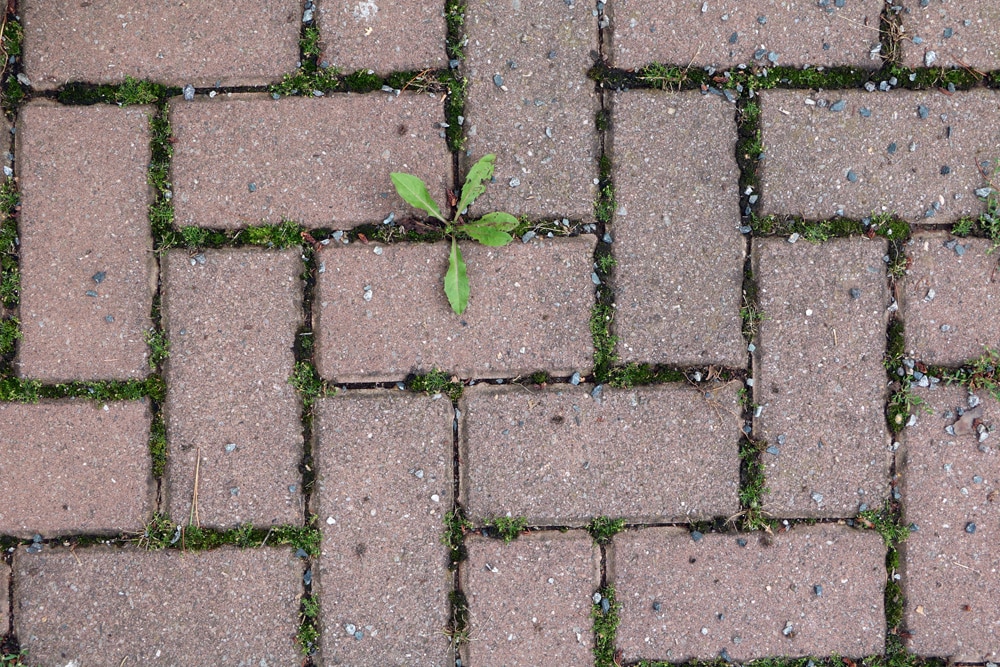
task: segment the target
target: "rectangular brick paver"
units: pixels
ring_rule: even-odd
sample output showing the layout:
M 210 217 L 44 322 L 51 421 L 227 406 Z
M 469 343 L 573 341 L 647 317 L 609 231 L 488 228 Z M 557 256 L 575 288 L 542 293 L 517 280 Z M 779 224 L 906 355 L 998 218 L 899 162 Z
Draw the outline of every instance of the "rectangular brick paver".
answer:
M 299 665 L 300 656 L 296 645 L 302 566 L 289 549 L 238 550 L 228 547 L 206 552 L 145 551 L 129 546 L 121 548 L 46 549 L 31 555 L 21 546 L 14 555 L 14 630 L 32 665 L 85 665 L 113 667 L 130 664 Z
M 102 534 L 141 531 L 154 509 L 155 486 L 152 479 L 149 451 L 150 410 L 147 402 L 115 402 L 104 404 L 80 400 L 62 400 L 36 404 L 0 403 L 0 499 L 0 533 L 25 538 L 40 534 L 44 537 L 71 534 Z
M 1000 350 L 1000 271 L 997 267 L 997 256 L 989 240 L 972 238 L 963 239 L 942 232 L 916 234 L 906 248 L 907 255 L 912 259 L 911 267 L 902 281 L 901 300 L 907 355 L 929 364 L 959 365 L 983 355 L 984 347 Z
M 471 295 L 468 308 L 460 317 L 451 310 L 443 290 L 449 250 L 448 244 L 355 244 L 345 247 L 332 244 L 319 254 L 320 269 L 314 313 L 317 341 L 317 368 L 323 377 L 339 382 L 402 380 L 412 373 L 425 373 L 437 367 L 467 378 L 511 377 L 543 369 L 558 376 L 590 371 L 593 352 L 589 318 L 594 299 L 591 278 L 595 240 L 592 236 L 536 240 L 526 244 L 517 241 L 504 248 L 489 248 L 465 242 L 460 247 L 468 268 Z
M 1000 656 L 1000 619 L 996 599 L 1000 586 L 1000 553 L 996 550 L 1000 534 L 1000 461 L 996 428 L 1000 427 L 1000 404 L 983 390 L 971 394 L 963 387 L 949 387 L 937 391 L 915 390 L 929 411 L 916 410 L 917 422 L 903 431 L 904 452 L 902 474 L 902 491 L 905 522 L 915 526 L 902 546 L 906 629 L 910 634 L 908 649 L 921 656 L 946 657 L 955 662 L 996 662 Z M 976 425 L 994 429 L 982 442 Z
M 5 561 L 0 561 L 0 628 L 9 628 L 9 589 L 11 569 Z
M 309 227 L 351 228 L 363 223 L 379 223 L 391 213 L 398 219 L 425 215 L 412 209 L 397 195 L 390 179 L 390 172 L 411 172 L 425 180 L 433 197 L 443 206 L 446 188 L 452 185 L 452 158 L 436 124 L 445 121 L 441 101 L 423 94 L 407 93 L 396 96 L 378 92 L 365 95 L 337 94 L 317 99 L 297 97 L 274 100 L 268 95 L 250 94 L 172 103 L 171 120 L 175 141 L 172 169 L 176 224 L 233 229 L 266 222 L 276 224 L 287 218 Z
M 16 152 L 21 200 L 20 228 L 21 318 L 23 338 L 19 348 L 18 369 L 21 376 L 53 383 L 76 380 L 126 379 L 146 376 L 149 372 L 145 334 L 151 323 L 150 314 L 157 273 L 147 210 L 151 200 L 147 177 L 150 151 L 147 115 L 153 110 L 146 107 L 119 108 L 111 106 L 66 107 L 42 102 L 26 104 L 19 112 Z
M 468 79 L 465 119 L 466 153 L 461 156 L 463 173 L 484 153 L 497 154 L 495 182 L 472 208 L 476 216 L 496 209 L 536 219 L 562 217 L 586 221 L 593 220 L 593 205 L 598 192 L 600 146 L 594 116 L 601 108 L 594 82 L 586 77 L 598 48 L 597 19 L 592 14 L 593 7 L 586 3 L 519 2 L 497 5 L 488 0 L 475 0 L 467 4 L 464 27 L 468 41 L 463 73 Z
M 293 347 L 297 330 L 302 324 L 302 266 L 299 249 L 279 252 L 246 249 L 210 251 L 191 259 L 186 251 L 171 251 L 164 259 L 163 323 L 172 347 L 164 370 L 167 389 L 165 412 L 169 450 L 166 496 L 171 517 L 182 523 L 192 519 L 192 505 L 202 525 L 226 527 L 249 522 L 262 527 L 278 523 L 301 523 L 303 516 L 300 464 L 303 454 L 301 400 L 288 381 L 294 366 Z
M 298 44 L 301 22 L 301 4 L 294 0 L 248 0 L 241 3 L 239 12 L 211 0 L 139 3 L 126 5 L 109 0 L 24 0 L 20 7 L 24 23 L 24 66 L 34 88 L 51 90 L 67 82 L 120 83 L 128 76 L 175 85 L 216 86 L 263 85 L 280 79 L 283 74 L 295 69 L 299 56 Z
M 746 350 L 741 333 L 740 311 L 745 241 L 739 230 L 739 172 L 734 158 L 737 135 L 733 107 L 716 97 L 692 93 L 668 94 L 642 90 L 616 95 L 613 108 L 614 166 L 617 208 L 612 225 L 616 314 L 613 327 L 618 339 L 618 353 L 623 361 L 685 365 L 720 364 L 731 367 L 746 366 Z M 688 150 L 691 140 L 705 133 L 697 151 Z
M 837 525 L 801 526 L 773 537 L 758 533 L 705 535 L 696 542 L 688 531 L 674 528 L 652 528 L 615 535 L 609 563 L 609 579 L 614 583 L 621 608 L 617 640 L 627 662 L 643 659 L 676 662 L 718 659 L 741 661 L 774 656 L 836 655 L 857 657 L 883 653 L 885 630 L 883 599 L 885 549 L 879 535 Z
M 627 517 L 629 523 L 702 520 L 739 513 L 739 473 L 738 443 L 742 421 L 736 395 L 740 382 L 693 388 L 683 385 L 664 385 L 625 390 L 604 388 L 598 400 L 592 399 L 590 385 L 527 392 L 521 387 L 477 386 L 468 390 L 461 401 L 462 486 L 469 515 L 475 522 L 496 516 L 526 516 L 530 525 L 583 525 L 595 516 Z
M 344 396 L 321 401 L 317 414 L 315 459 L 318 466 L 314 510 L 320 518 L 323 540 L 318 577 L 323 622 L 322 649 L 326 664 L 376 665 L 397 664 L 446 665 L 450 655 L 449 641 L 443 631 L 448 622 L 452 576 L 448 570 L 448 550 L 441 542 L 444 514 L 452 509 L 453 481 L 452 465 L 454 412 L 450 401 L 400 392 L 351 391 Z
M 904 33 L 901 41 L 903 64 L 909 68 L 936 67 L 958 67 L 969 68 L 983 72 L 1000 69 L 1000 7 L 992 0 L 967 0 L 961 3 L 925 2 L 918 0 L 902 0 L 903 11 L 900 15 Z
M 506 546 L 502 541 L 474 536 L 467 540 L 469 558 L 462 569 L 463 589 L 468 601 L 470 642 L 464 646 L 463 664 L 491 664 L 512 667 L 544 664 L 585 666 L 594 664 L 591 611 L 593 594 L 600 586 L 600 552 L 587 533 L 579 530 L 566 533 L 548 532 L 523 535 Z
M 974 196 L 974 190 L 985 185 L 979 167 L 990 173 L 1000 147 L 998 143 L 1000 93 L 981 89 L 945 95 L 935 91 L 897 91 L 893 93 L 785 91 L 766 91 L 761 94 L 761 124 L 765 158 L 760 164 L 763 214 L 800 215 L 808 219 L 826 219 L 838 214 L 859 219 L 880 212 L 893 213 L 913 223 L 950 223 L 964 215 L 978 215 L 984 204 Z M 824 109 L 819 106 L 820 99 L 828 103 Z
M 877 508 L 888 492 L 891 455 L 884 414 L 886 395 L 883 361 L 889 301 L 883 258 L 887 244 L 862 238 L 831 240 L 819 245 L 774 238 L 754 240 L 753 273 L 758 282 L 762 319 L 754 355 L 754 402 L 763 408 L 754 425 L 754 436 L 766 440 L 770 449 L 762 454 L 770 493 L 765 499 L 765 510 L 784 517 L 854 517 L 862 504 Z

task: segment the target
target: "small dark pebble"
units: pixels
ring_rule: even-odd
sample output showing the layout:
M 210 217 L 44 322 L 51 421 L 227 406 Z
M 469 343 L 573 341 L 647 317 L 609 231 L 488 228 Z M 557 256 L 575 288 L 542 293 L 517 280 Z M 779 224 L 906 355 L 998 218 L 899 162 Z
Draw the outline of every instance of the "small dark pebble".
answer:
M 755 51 L 754 56 L 755 59 L 759 59 L 763 58 L 766 54 L 767 53 L 766 49 L 760 48 Z
M 102 271 L 96 273 L 92 276 L 92 280 L 97 284 L 102 283 L 106 277 L 106 272 Z
M 736 44 L 738 40 L 738 34 L 737 32 L 733 32 L 730 36 L 728 42 L 729 40 L 729 44 Z
M 311 585 L 312 581 L 312 574 L 311 569 L 307 569 L 303 576 L 303 583 L 307 586 Z
M 739 547 L 744 548 L 747 546 L 747 540 L 743 538 L 737 538 L 737 543 Z
M 359 630 L 357 630 L 354 634 L 354 636 L 355 640 L 359 640 L 363 639 L 364 635 L 363 631 Z
M 851 182 L 856 182 L 858 179 L 857 175 L 852 171 L 854 170 L 849 170 L 847 173 L 847 180 Z
M 298 548 L 295 553 L 295 557 L 300 558 L 304 558 L 302 559 L 308 558 L 308 553 L 302 548 Z
M 846 107 L 846 100 L 838 100 L 829 107 L 830 111 L 834 112 L 838 112 L 843 111 Z
M 943 37 L 946 38 L 951 38 L 953 35 L 953 29 L 949 27 L 950 28 L 945 28 L 943 31 Z
M 776 456 L 780 455 L 780 449 L 777 447 L 772 445 L 767 447 L 765 451 L 769 454 Z
M 700 532 L 696 530 L 691 532 L 691 536 L 693 540 L 693 541 L 698 542 L 703 538 L 703 533 Z
M 941 175 L 946 175 L 950 174 L 951 170 L 949 166 L 945 165 L 941 167 L 940 172 Z
M 662 604 L 658 601 L 654 601 L 652 607 L 655 612 L 660 612 L 662 608 Z
M 870 109 L 863 107 L 859 109 L 859 115 L 866 118 L 871 117 L 871 113 Z
M 816 596 L 822 596 L 823 592 L 823 586 L 818 584 L 814 586 L 814 592 Z
M 966 524 L 965 528 L 965 532 L 969 533 L 970 534 L 974 534 L 976 531 L 976 524 L 972 522 L 970 522 Z
M 929 116 L 929 108 L 923 105 L 918 105 L 918 110 L 917 108 L 919 118 L 923 119 L 927 119 Z
M 610 600 L 606 597 L 602 597 L 601 602 L 601 609 L 604 614 L 608 614 L 610 610 Z
M 852 299 L 856 299 L 860 298 L 861 294 L 861 290 L 858 288 L 852 288 L 849 290 L 849 294 Z
M 105 317 L 105 321 L 108 323 L 113 323 L 114 321 L 114 317 L 111 315 L 106 315 Z
M 460 60 L 458 59 L 450 59 L 449 62 L 449 68 L 452 69 L 456 69 L 458 68 L 460 64 Z
M 504 85 L 504 81 L 502 76 L 500 74 L 496 74 L 493 78 L 493 80 L 494 84 L 498 87 L 500 87 Z
M 890 154 L 894 154 L 898 149 L 898 145 L 894 142 L 889 144 L 887 148 L 887 152 Z
M 95 291 L 91 290 L 87 290 L 85 293 L 86 296 L 91 297 L 98 297 L 98 293 Z
M 766 16 L 760 16 L 757 18 L 757 22 L 762 25 L 764 25 L 768 22 Z
M 719 657 L 726 663 L 730 663 L 732 662 L 731 658 L 725 648 L 720 651 Z

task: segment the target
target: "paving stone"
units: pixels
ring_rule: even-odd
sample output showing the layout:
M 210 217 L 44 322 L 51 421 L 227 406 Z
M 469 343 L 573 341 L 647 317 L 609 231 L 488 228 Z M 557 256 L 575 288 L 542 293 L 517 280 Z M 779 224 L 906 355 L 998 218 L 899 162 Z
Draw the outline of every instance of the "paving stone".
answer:
M 171 251 L 164 259 L 163 318 L 172 349 L 164 370 L 167 389 L 165 412 L 169 452 L 167 497 L 170 516 L 182 523 L 194 516 L 203 526 L 226 528 L 245 523 L 261 526 L 301 523 L 303 515 L 302 479 L 298 468 L 303 455 L 301 400 L 288 381 L 294 366 L 293 346 L 298 328 L 302 325 L 302 266 L 299 249 L 278 252 L 245 249 L 210 251 L 191 259 L 186 251 Z M 197 478 L 197 503 L 193 503 Z
M 618 338 L 618 354 L 624 362 L 661 363 L 681 366 L 718 364 L 744 368 L 747 359 L 740 318 L 745 241 L 739 230 L 739 172 L 734 158 L 737 135 L 733 107 L 716 97 L 692 93 L 674 94 L 633 90 L 614 97 L 614 177 L 618 207 L 614 215 L 612 252 L 617 261 L 613 280 L 616 310 L 613 328 Z M 706 134 L 698 151 L 687 150 L 693 137 Z
M 1000 278 L 995 251 L 991 252 L 992 244 L 987 239 L 961 238 L 942 232 L 916 234 L 905 249 L 913 264 L 901 282 L 901 310 L 905 323 L 904 332 L 908 356 L 929 364 L 957 366 L 981 356 L 985 347 L 1000 350 Z
M 754 436 L 766 441 L 780 453 L 762 453 L 769 494 L 765 497 L 764 510 L 782 517 L 855 517 L 861 504 L 878 507 L 888 492 L 891 458 L 884 414 L 886 395 L 883 363 L 889 302 L 883 255 L 887 249 L 885 241 L 860 238 L 831 240 L 818 245 L 774 238 L 754 240 L 753 273 L 758 281 L 760 309 L 765 318 L 760 322 L 753 362 L 754 378 L 753 399 L 763 410 L 754 422 Z M 850 290 L 860 290 L 856 299 Z
M 147 212 L 151 199 L 146 172 L 150 158 L 148 118 L 151 108 L 106 106 L 66 107 L 44 102 L 27 104 L 18 112 L 17 155 L 21 208 L 19 220 L 21 289 L 20 310 L 23 338 L 19 346 L 18 369 L 21 376 L 51 383 L 78 380 L 102 380 L 138 378 L 149 374 L 145 333 L 151 325 L 150 312 L 158 276 Z
M 442 630 L 449 624 L 449 597 L 453 578 L 448 569 L 448 550 L 441 542 L 444 514 L 453 508 L 453 476 L 452 467 L 454 410 L 450 401 L 396 391 L 354 391 L 320 402 L 317 413 L 317 444 L 314 453 L 317 466 L 316 512 L 323 532 L 322 555 L 319 562 L 320 603 L 323 618 L 322 651 L 326 664 L 376 665 L 395 664 L 445 665 L 450 662 L 450 642 Z
M 397 195 L 390 179 L 391 171 L 411 172 L 424 179 L 436 200 L 443 205 L 452 177 L 452 158 L 436 124 L 445 120 L 441 101 L 414 92 L 393 96 L 379 92 L 365 95 L 339 94 L 318 98 L 285 98 L 275 101 L 269 95 L 251 94 L 201 98 L 193 102 L 175 101 L 171 108 L 171 122 L 176 143 L 172 168 L 176 224 L 233 229 L 266 222 L 276 224 L 287 218 L 309 227 L 350 228 L 360 224 L 379 223 L 392 213 L 398 221 L 418 214 Z
M 462 570 L 463 590 L 468 600 L 470 641 L 463 649 L 463 664 L 497 664 L 511 667 L 537 665 L 542 655 L 546 664 L 577 665 L 593 665 L 592 595 L 600 586 L 601 553 L 589 535 L 581 530 L 564 533 L 550 532 L 527 534 L 506 545 L 500 540 L 472 536 L 466 540 L 469 557 Z
M 905 523 L 917 526 L 901 546 L 903 561 L 904 624 L 910 634 L 908 649 L 921 656 L 946 657 L 955 662 L 996 662 L 1000 656 L 1000 625 L 997 621 L 997 592 L 1000 588 L 1000 554 L 996 547 L 1000 534 L 1000 443 L 996 430 L 1000 425 L 1000 404 L 984 390 L 974 392 L 981 404 L 970 410 L 970 393 L 966 388 L 954 386 L 938 390 L 914 389 L 926 409 L 916 409 L 916 423 L 903 431 L 901 488 Z M 992 430 L 981 444 L 976 426 L 977 422 Z
M 147 401 L 99 403 L 81 400 L 60 400 L 34 404 L 0 403 L 0 459 L 6 463 L 0 470 L 0 534 L 29 538 L 36 534 L 48 537 L 70 534 L 103 534 L 140 531 L 154 510 L 155 490 L 148 447 L 151 415 Z
M 588 371 L 592 366 L 593 344 L 589 324 L 594 288 L 591 277 L 595 239 L 591 235 L 571 238 L 538 239 L 526 244 L 516 241 L 505 248 L 491 248 L 469 243 L 459 244 L 468 269 L 471 294 L 467 310 L 460 317 L 451 310 L 442 287 L 449 255 L 448 244 L 355 244 L 345 247 L 332 244 L 318 254 L 320 269 L 314 313 L 317 343 L 317 367 L 322 377 L 341 382 L 405 379 L 410 373 L 425 373 L 437 367 L 465 378 L 490 378 L 526 375 L 543 368 L 556 376 Z
M 59 547 L 31 555 L 21 546 L 14 555 L 14 630 L 32 664 L 116 666 L 141 664 L 296 665 L 301 660 L 295 640 L 301 592 L 302 566 L 289 549 L 266 548 L 239 550 L 229 547 L 199 552 L 173 550 L 145 551 L 130 545 L 122 548 L 94 547 L 73 550 Z
M 446 20 L 439 5 L 411 0 L 378 4 L 371 0 L 317 0 L 318 23 L 323 39 L 323 60 L 347 73 L 369 68 L 382 75 L 394 72 L 446 68 L 448 64 L 446 48 Z
M 478 522 L 497 516 L 526 516 L 530 525 L 584 525 L 596 516 L 626 517 L 629 523 L 697 521 L 739 513 L 739 467 L 738 444 L 742 422 L 737 396 L 739 381 L 692 387 L 682 384 L 643 387 L 629 390 L 601 389 L 599 401 L 592 398 L 593 386 L 563 386 L 528 393 L 520 387 L 478 385 L 466 391 L 461 402 L 462 490 L 469 517 Z
M 0 627 L 5 628 L 9 628 L 9 602 L 10 579 L 11 570 L 5 561 L 0 561 Z
M 871 58 L 870 51 L 879 41 L 881 3 L 877 0 L 858 0 L 839 7 L 831 0 L 822 6 L 815 2 L 795 5 L 777 0 L 766 0 L 749 4 L 731 0 L 703 3 L 674 0 L 620 0 L 609 5 L 612 10 L 612 66 L 635 70 L 654 62 L 681 66 L 730 68 L 740 64 L 765 66 L 841 65 L 867 69 L 878 69 L 883 61 Z M 755 58 L 761 49 L 767 51 Z
M 583 2 L 567 3 L 496 4 L 488 0 L 473 0 L 466 4 L 464 29 L 467 37 L 463 75 L 468 79 L 465 120 L 466 152 L 459 156 L 463 175 L 483 154 L 496 153 L 495 181 L 471 209 L 476 216 L 496 209 L 534 219 L 566 217 L 576 220 L 593 221 L 593 206 L 598 194 L 600 143 L 594 119 L 601 106 L 593 81 L 586 77 L 598 48 L 598 31 L 592 5 Z
M 838 214 L 858 219 L 880 212 L 893 213 L 913 223 L 950 223 L 965 215 L 978 215 L 985 208 L 973 191 L 985 185 L 979 166 L 990 172 L 998 150 L 996 137 L 1000 124 L 996 111 L 1000 100 L 998 92 L 979 89 L 945 96 L 936 90 L 870 94 L 865 92 L 766 91 L 761 94 L 761 128 L 766 157 L 760 164 L 762 214 L 800 215 L 808 219 L 826 219 Z M 805 103 L 807 99 L 828 101 L 827 109 Z M 846 104 L 841 112 L 830 111 L 838 100 Z M 867 117 L 860 114 L 862 107 L 871 113 Z
M 771 537 L 762 533 L 706 534 L 697 543 L 685 529 L 653 528 L 616 534 L 609 557 L 609 581 L 613 581 L 621 608 L 617 642 L 628 664 L 641 659 L 681 662 L 722 658 L 741 662 L 758 658 L 838 655 L 856 657 L 880 654 L 884 651 L 885 627 L 883 598 L 885 549 L 878 533 L 828 524 L 796 527 Z
M 86 2 L 75 0 L 23 0 L 20 5 L 24 31 L 24 69 L 35 88 L 48 91 L 68 82 L 119 83 L 129 76 L 174 85 L 191 84 L 200 87 L 269 84 L 297 67 L 302 5 L 293 0 L 248 0 L 240 3 L 238 12 L 231 6 L 206 0 L 165 3 L 142 3 L 125 7 L 109 0 Z
M 900 15 L 904 32 L 901 42 L 903 65 L 912 68 L 922 68 L 928 66 L 969 68 L 985 72 L 1000 69 L 1000 8 L 991 0 L 972 0 L 957 4 L 934 3 L 925 5 L 917 0 L 904 0 L 900 3 L 904 8 Z M 927 57 L 931 51 L 935 55 Z

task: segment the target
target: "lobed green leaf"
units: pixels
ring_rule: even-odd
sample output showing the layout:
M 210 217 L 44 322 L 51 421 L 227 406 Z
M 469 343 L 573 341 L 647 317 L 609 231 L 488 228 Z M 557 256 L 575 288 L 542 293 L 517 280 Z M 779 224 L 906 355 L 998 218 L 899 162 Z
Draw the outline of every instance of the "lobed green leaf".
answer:
M 413 207 L 424 211 L 443 222 L 447 222 L 440 212 L 436 203 L 429 193 L 426 185 L 419 177 L 406 173 L 392 172 L 390 176 L 398 194 Z
M 470 169 L 465 182 L 457 208 L 457 213 L 460 214 L 480 196 L 485 192 L 485 182 L 492 178 L 494 170 L 495 154 L 486 154 Z

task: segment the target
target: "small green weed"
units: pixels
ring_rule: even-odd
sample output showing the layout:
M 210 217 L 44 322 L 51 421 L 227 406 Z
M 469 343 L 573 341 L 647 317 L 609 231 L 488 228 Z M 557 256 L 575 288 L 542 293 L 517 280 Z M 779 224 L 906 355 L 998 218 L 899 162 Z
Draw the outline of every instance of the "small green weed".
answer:
M 593 605 L 591 612 L 595 642 L 594 655 L 596 667 L 615 667 L 621 664 L 616 655 L 616 637 L 620 619 L 621 604 L 616 601 L 616 594 L 614 586 L 608 585 L 598 591 L 601 599 Z
M 151 426 L 149 444 L 150 455 L 152 460 L 152 474 L 155 479 L 161 479 L 165 473 L 168 453 L 167 444 L 165 423 L 161 413 L 156 413 L 152 421 Z
M 169 356 L 169 342 L 164 331 L 154 327 L 149 329 L 145 333 L 145 338 L 149 351 L 148 363 L 151 370 L 156 370 Z
M 740 309 L 740 314 L 742 322 L 742 331 L 744 338 L 748 341 L 752 341 L 756 336 L 759 329 L 759 324 L 767 319 L 766 313 L 761 310 L 755 299 L 753 299 L 744 292 L 743 299 L 743 305 Z
M 901 525 L 889 501 L 887 501 L 879 508 L 866 510 L 859 513 L 856 519 L 856 523 L 866 529 L 874 530 L 879 533 L 887 547 L 893 547 L 906 539 L 909 534 L 909 528 Z
M 19 321 L 15 318 L 7 318 L 0 321 L 0 356 L 7 355 L 13 352 L 17 341 L 21 336 Z
M 126 76 L 124 82 L 119 85 L 114 95 L 114 101 L 122 106 L 153 104 L 159 99 L 165 97 L 167 90 L 164 86 L 147 81 L 141 80 Z
M 644 385 L 678 382 L 686 381 L 686 377 L 683 371 L 663 366 L 656 366 L 631 362 L 623 366 L 617 366 L 609 368 L 603 381 L 611 387 L 622 388 L 629 388 Z
M 599 160 L 599 181 L 600 185 L 597 197 L 594 204 L 594 215 L 599 222 L 610 224 L 617 206 L 616 201 L 616 191 L 612 181 L 612 167 L 610 158 L 603 154 Z
M 451 608 L 451 617 L 448 624 L 444 630 L 444 634 L 448 637 L 453 652 L 457 657 L 460 646 L 466 644 L 470 641 L 468 601 L 465 595 L 460 591 L 454 590 L 449 593 L 449 600 Z
M 373 70 L 367 69 L 362 70 L 358 70 L 353 73 L 346 76 L 344 81 L 349 91 L 359 93 L 364 93 L 378 90 L 382 84 L 382 79 Z
M 27 658 L 27 650 L 22 650 L 15 654 L 8 654 L 0 655 L 0 667 L 22 667 L 25 663 L 22 661 Z
M 292 374 L 288 381 L 299 393 L 303 401 L 303 405 L 307 409 L 311 408 L 319 399 L 336 395 L 336 388 L 329 386 L 327 382 L 320 378 L 313 364 L 305 361 L 297 361 L 294 366 Z
M 300 49 L 302 57 L 300 66 L 295 72 L 284 75 L 280 83 L 272 85 L 269 90 L 272 94 L 281 96 L 304 95 L 313 95 L 315 91 L 328 92 L 341 88 L 340 73 L 339 68 L 329 67 L 322 60 L 322 45 L 318 29 L 312 26 L 304 28 L 300 43 Z
M 444 517 L 445 529 L 441 538 L 441 543 L 449 549 L 449 562 L 452 570 L 465 558 L 464 535 L 475 528 L 472 522 L 467 520 L 462 509 L 458 508 L 454 511 L 447 512 Z
M 750 531 L 770 528 L 771 522 L 764 516 L 763 505 L 765 496 L 770 492 L 766 484 L 765 467 L 762 458 L 767 442 L 745 438 L 740 441 L 739 453 L 741 464 L 741 481 L 739 495 L 742 511 L 742 529 Z
M 910 416 L 918 408 L 927 413 L 931 412 L 930 408 L 921 397 L 912 392 L 907 380 L 890 398 L 887 408 L 887 418 L 890 431 L 894 434 L 898 434 L 905 426 Z
M 967 387 L 970 391 L 985 390 L 995 399 L 1000 400 L 1000 351 L 984 346 L 984 352 L 980 357 L 957 369 L 941 368 L 936 367 L 928 370 L 928 373 L 941 377 L 947 384 L 959 384 Z
M 490 529 L 490 533 L 497 537 L 501 538 L 507 545 L 522 534 L 527 529 L 527 519 L 524 517 L 496 517 L 486 521 L 486 527 Z
M 615 349 L 618 338 L 611 334 L 611 326 L 614 316 L 614 308 L 610 301 L 610 291 L 604 284 L 598 288 L 598 300 L 591 311 L 590 328 L 594 343 L 594 375 L 597 382 L 602 383 L 611 379 L 611 372 L 616 361 Z
M 6 179 L 0 185 L 0 302 L 9 309 L 17 306 L 19 300 L 20 284 L 20 276 L 18 264 L 18 236 L 17 223 L 14 215 L 19 204 L 19 194 L 13 179 Z
M 300 47 L 301 55 L 307 59 L 314 59 L 320 56 L 322 51 L 319 30 L 313 26 L 309 26 L 304 28 L 300 42 Z
M 637 74 L 638 79 L 651 87 L 663 90 L 679 90 L 687 80 L 688 68 L 683 68 L 676 66 L 670 66 L 658 63 L 653 63 L 639 70 Z
M 302 245 L 302 226 L 289 220 L 283 220 L 279 225 L 264 225 L 247 227 L 241 234 L 245 242 L 251 245 L 264 246 L 270 248 L 284 249 Z
M 302 550 L 308 556 L 315 557 L 319 555 L 322 536 L 319 530 L 313 526 L 294 526 L 284 525 L 267 528 L 256 528 L 248 524 L 222 531 L 207 529 L 192 525 L 185 526 L 175 523 L 163 514 L 156 513 L 136 541 L 140 547 L 149 550 L 159 550 L 167 548 L 173 548 L 197 551 L 214 549 L 226 545 L 231 545 L 241 548 L 259 548 L 263 546 L 288 546 Z
M 610 517 L 600 516 L 592 519 L 592 521 L 588 524 L 587 529 L 590 534 L 597 543 L 602 545 L 610 543 L 613 536 L 625 530 L 625 520 L 621 518 L 617 519 L 611 519 Z
M 313 596 L 303 596 L 301 600 L 299 619 L 299 626 L 296 636 L 302 655 L 313 655 L 318 649 L 318 643 L 319 637 L 318 622 L 320 609 L 318 597 Z
M 408 379 L 406 385 L 409 390 L 414 392 L 432 394 L 445 394 L 453 401 L 457 401 L 463 393 L 463 385 L 457 381 L 453 381 L 449 375 L 440 369 L 435 368 L 425 374 L 414 376 Z

